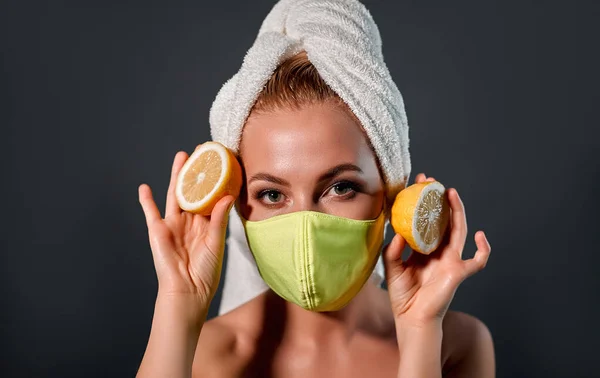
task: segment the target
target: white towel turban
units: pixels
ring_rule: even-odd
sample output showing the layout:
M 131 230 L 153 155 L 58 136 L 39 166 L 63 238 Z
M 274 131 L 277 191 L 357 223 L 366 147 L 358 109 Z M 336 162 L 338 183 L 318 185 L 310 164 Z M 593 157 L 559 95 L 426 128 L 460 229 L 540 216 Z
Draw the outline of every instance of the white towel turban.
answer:
M 406 186 L 410 173 L 411 166 L 409 148 L 408 126 L 402 97 L 391 77 L 383 58 L 379 31 L 368 10 L 358 0 L 281 0 L 276 4 L 263 22 L 253 46 L 248 51 L 239 70 L 220 90 L 211 108 L 209 120 L 213 139 L 238 152 L 243 126 L 260 92 L 280 63 L 302 51 L 306 51 L 309 60 L 329 87 L 338 94 L 360 121 L 375 151 L 382 169 L 389 199 Z M 248 247 L 243 227 L 237 213 L 232 211 L 230 217 L 229 236 L 227 240 L 228 259 L 219 314 L 228 312 L 265 291 L 267 287 L 260 276 Z M 380 282 L 383 278 L 383 266 L 380 258 L 372 277 Z

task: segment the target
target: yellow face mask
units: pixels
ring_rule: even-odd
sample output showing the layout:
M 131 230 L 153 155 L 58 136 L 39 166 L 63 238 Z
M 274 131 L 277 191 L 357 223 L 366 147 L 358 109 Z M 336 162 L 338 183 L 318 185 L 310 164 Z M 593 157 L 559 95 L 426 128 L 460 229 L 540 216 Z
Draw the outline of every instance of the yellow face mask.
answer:
M 249 221 L 242 218 L 249 246 L 262 278 L 273 291 L 286 300 L 312 311 L 335 311 L 341 309 L 358 293 L 370 276 L 375 266 L 382 246 L 385 223 L 384 211 L 375 220 L 355 220 L 312 211 L 301 211 L 273 217 L 262 221 Z

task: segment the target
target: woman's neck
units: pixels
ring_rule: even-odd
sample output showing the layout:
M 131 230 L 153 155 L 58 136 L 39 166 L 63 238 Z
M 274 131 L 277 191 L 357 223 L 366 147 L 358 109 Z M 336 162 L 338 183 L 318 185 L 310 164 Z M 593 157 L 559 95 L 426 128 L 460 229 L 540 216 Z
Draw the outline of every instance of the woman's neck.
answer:
M 306 342 L 312 344 L 319 343 L 326 340 L 330 343 L 335 340 L 345 344 L 358 333 L 375 337 L 386 337 L 390 335 L 395 335 L 393 318 L 387 293 L 369 281 L 351 302 L 341 310 L 333 312 L 311 312 L 284 300 L 271 291 L 265 293 L 262 303 L 263 309 L 263 331 L 272 332 L 286 338 L 292 338 L 300 342 Z

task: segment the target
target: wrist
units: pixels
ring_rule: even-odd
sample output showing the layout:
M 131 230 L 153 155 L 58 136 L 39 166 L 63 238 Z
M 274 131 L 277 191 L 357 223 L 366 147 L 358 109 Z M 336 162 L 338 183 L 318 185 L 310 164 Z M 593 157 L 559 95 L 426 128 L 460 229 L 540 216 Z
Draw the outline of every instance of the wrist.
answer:
M 403 315 L 395 317 L 395 322 L 397 327 L 403 328 L 408 330 L 429 329 L 441 327 L 445 316 L 413 316 Z
M 175 295 L 159 291 L 156 299 L 155 308 L 150 335 L 147 347 L 138 376 L 191 376 L 191 369 L 201 330 L 208 311 L 207 303 L 194 295 Z
M 205 300 L 194 294 L 180 294 L 159 292 L 156 299 L 155 308 L 155 314 L 159 313 L 169 318 L 176 319 L 183 325 L 187 325 L 190 330 L 200 332 L 201 327 L 206 319 L 208 312 L 208 305 Z
M 441 321 L 432 321 L 425 322 L 408 322 L 402 323 L 397 321 L 397 334 L 398 348 L 400 353 L 399 358 L 398 377 L 442 377 L 441 366 L 441 347 L 443 334 Z
M 442 322 L 441 320 L 435 319 L 425 321 L 423 320 L 418 321 L 410 320 L 404 320 L 400 319 L 396 321 L 396 330 L 398 342 L 400 344 L 406 343 L 407 340 L 422 339 L 441 340 L 443 335 Z

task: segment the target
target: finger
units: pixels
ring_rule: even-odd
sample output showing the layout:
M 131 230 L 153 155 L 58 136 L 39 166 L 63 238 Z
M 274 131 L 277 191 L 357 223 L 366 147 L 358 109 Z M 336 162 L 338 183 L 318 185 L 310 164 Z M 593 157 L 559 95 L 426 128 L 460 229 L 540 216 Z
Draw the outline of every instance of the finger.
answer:
M 388 283 L 392 282 L 394 277 L 396 277 L 402 273 L 404 269 L 402 258 L 402 253 L 406 244 L 406 242 L 400 234 L 396 234 L 390 243 L 384 248 L 383 253 L 383 258 L 384 262 L 386 279 Z
M 431 182 L 436 181 L 435 178 L 431 177 L 429 177 L 425 180 L 428 182 Z
M 170 182 L 167 194 L 166 203 L 165 213 L 165 217 L 176 214 L 180 214 L 181 210 L 178 204 L 175 191 L 177 183 L 178 176 L 180 171 L 188 157 L 186 153 L 180 150 L 175 156 L 172 167 Z
M 491 251 L 491 247 L 483 231 L 478 231 L 475 235 L 475 241 L 478 249 L 473 258 L 464 261 L 465 267 L 465 278 L 470 276 L 483 269 L 484 269 L 487 264 Z
M 150 188 L 147 184 L 143 184 L 139 186 L 138 191 L 139 201 L 145 214 L 146 222 L 149 229 L 150 225 L 155 221 L 161 219 L 161 215 L 159 211 L 153 198 L 152 193 Z
M 233 206 L 235 199 L 233 196 L 226 196 L 218 201 L 211 213 L 208 233 L 206 241 L 208 247 L 214 252 L 219 251 L 223 249 L 221 244 L 223 244 L 226 233 L 229 212 Z
M 451 210 L 451 222 L 452 226 L 449 243 L 449 247 L 457 251 L 461 258 L 465 243 L 467 234 L 467 228 L 466 215 L 464 205 L 458 193 L 455 189 L 451 188 L 447 192 Z
M 420 183 L 425 181 L 426 179 L 426 177 L 424 173 L 419 173 L 415 178 L 415 183 Z

